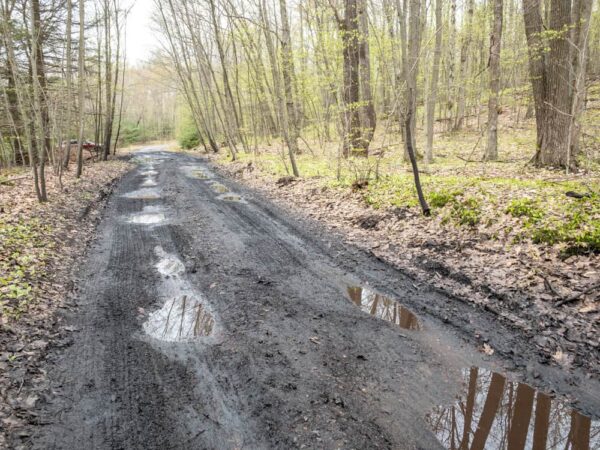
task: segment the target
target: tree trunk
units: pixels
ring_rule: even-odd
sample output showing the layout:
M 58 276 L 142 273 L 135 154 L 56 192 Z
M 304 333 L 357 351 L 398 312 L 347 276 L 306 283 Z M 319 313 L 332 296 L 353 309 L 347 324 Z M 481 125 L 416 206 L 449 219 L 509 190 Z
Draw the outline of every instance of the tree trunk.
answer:
M 114 110 L 112 100 L 113 99 L 112 92 L 113 85 L 112 70 L 112 54 L 111 41 L 112 37 L 111 28 L 111 16 L 109 0 L 104 0 L 104 19 L 105 59 L 105 72 L 104 74 L 106 111 L 105 116 L 103 150 L 102 160 L 106 161 L 110 153 L 112 134 L 112 130 Z
M 116 0 L 113 0 L 114 11 L 115 17 L 116 43 L 115 65 L 113 85 L 111 86 L 112 92 L 110 107 L 110 135 L 108 149 L 108 154 L 110 154 L 111 142 L 112 137 L 115 114 L 117 89 L 119 80 L 120 62 L 121 40 L 121 29 L 119 23 L 119 13 Z M 114 154 L 116 154 L 116 148 L 117 144 L 115 141 Z
M 412 136 L 412 130 L 414 122 L 413 123 L 411 115 L 416 106 L 413 105 L 408 105 L 408 113 L 405 119 L 405 139 L 406 151 L 408 154 L 412 167 L 414 180 L 419 202 L 424 216 L 430 216 L 430 209 L 425 199 L 421 186 L 415 150 L 412 144 L 414 140 Z M 412 94 L 409 92 L 409 98 L 413 98 Z
M 448 72 L 446 96 L 447 130 L 449 131 L 453 128 L 453 124 L 452 120 L 456 109 L 456 103 L 453 95 L 456 89 L 455 82 L 455 64 L 456 60 L 455 56 L 456 44 L 456 36 L 457 32 L 456 27 L 456 9 L 457 7 L 456 0 L 450 0 L 450 23 L 448 39 L 448 47 L 447 52 L 448 58 Z
M 78 111 L 79 115 L 78 122 L 78 139 L 77 162 L 76 178 L 80 178 L 83 171 L 83 141 L 84 137 L 85 109 L 85 29 L 85 12 L 84 1 L 80 0 L 78 3 L 79 13 L 79 34 L 78 57 Z
M 459 76 L 457 102 L 457 112 L 454 125 L 454 130 L 457 131 L 462 129 L 465 114 L 466 104 L 466 91 L 467 79 L 470 65 L 469 60 L 469 52 L 471 45 L 472 24 L 474 9 L 474 0 L 468 0 L 467 4 L 466 19 L 466 23 L 462 31 L 462 42 L 460 56 Z
M 406 110 L 405 115 L 411 118 L 410 125 L 410 135 L 411 139 L 410 146 L 416 150 L 416 125 L 417 83 L 417 78 L 419 67 L 420 32 L 421 28 L 420 18 L 421 12 L 421 5 L 420 0 L 410 0 L 408 23 L 408 46 L 406 62 L 406 69 L 405 73 L 407 86 L 405 104 Z M 405 160 L 410 160 L 410 156 L 408 152 L 408 136 L 405 134 Z
M 359 102 L 360 98 L 359 65 L 359 33 L 358 0 L 345 0 L 344 20 L 338 20 L 343 44 L 343 87 L 344 109 L 344 134 L 343 153 L 345 157 L 351 156 L 366 156 L 367 152 L 362 137 Z
M 591 9 L 591 0 L 581 0 L 574 15 L 578 18 L 579 25 L 573 23 L 571 7 L 571 0 L 551 0 L 548 25 L 543 24 L 540 0 L 523 0 L 525 30 L 529 54 L 529 69 L 533 92 L 536 117 L 537 149 L 534 160 L 537 165 L 544 166 L 570 168 L 576 166 L 579 149 L 579 114 L 582 109 L 580 96 L 585 78 L 587 45 L 573 49 L 571 39 L 578 43 L 587 42 Z M 547 40 L 543 38 L 546 32 L 552 32 L 552 38 Z M 572 49 L 579 54 L 577 58 L 573 58 Z M 575 87 L 570 84 L 571 80 L 577 80 Z M 568 33 L 574 26 L 576 31 Z M 576 60 L 576 68 L 572 65 Z
M 488 140 L 484 159 L 489 161 L 498 160 L 497 138 L 498 118 L 498 96 L 500 85 L 500 63 L 501 41 L 503 21 L 503 0 L 494 0 L 494 8 L 492 32 L 490 39 L 489 71 L 490 75 L 490 90 L 488 106 Z
M 286 95 L 281 85 L 281 77 L 278 68 L 276 55 L 267 14 L 266 1 L 261 0 L 260 7 L 260 13 L 264 31 L 265 40 L 272 74 L 275 105 L 283 138 L 288 148 L 288 154 L 294 175 L 299 177 L 299 173 L 295 159 L 294 144 L 291 139 L 289 129 L 288 115 L 286 111 Z M 295 144 L 297 147 L 297 140 Z
M 360 23 L 359 50 L 359 75 L 361 104 L 363 104 L 361 117 L 362 131 L 362 138 L 365 149 L 365 153 L 368 153 L 368 148 L 375 132 L 376 122 L 376 113 L 374 105 L 371 84 L 370 50 L 368 41 L 369 35 L 369 25 L 367 7 L 367 0 L 359 0 L 358 6 L 359 8 L 358 14 Z
M 7 11 L 3 9 L 4 16 L 1 22 L 2 24 L 8 63 L 14 83 L 16 99 L 27 147 L 29 162 L 34 178 L 34 187 L 38 200 L 41 200 L 41 196 L 37 168 L 36 156 L 34 152 L 34 137 L 32 133 L 32 119 L 27 106 L 29 102 L 28 90 L 23 84 L 19 75 L 18 66 L 13 44 L 8 26 L 9 23 Z
M 66 151 L 61 162 L 64 168 L 67 169 L 70 161 L 71 149 L 71 113 L 72 109 L 71 105 L 72 83 L 72 0 L 67 0 L 67 12 L 66 35 L 66 94 L 67 100 L 66 104 L 67 108 L 66 113 Z M 63 143 L 59 141 L 60 148 L 63 149 L 64 147 Z
M 297 111 L 294 100 L 293 81 L 295 77 L 294 72 L 294 66 L 291 45 L 291 40 L 288 17 L 287 13 L 286 0 L 280 0 L 280 7 L 282 34 L 281 45 L 282 65 L 282 75 L 284 87 L 286 110 L 289 136 L 288 149 L 294 176 L 299 176 L 294 155 L 299 153 L 298 148 L 298 130 L 297 126 L 298 122 Z
M 435 106 L 437 99 L 437 94 L 439 74 L 439 69 L 441 56 L 442 34 L 442 29 L 443 25 L 442 18 L 442 0 L 436 0 L 435 7 L 435 46 L 434 51 L 432 71 L 430 83 L 429 95 L 427 99 L 427 139 L 425 155 L 425 162 L 429 163 L 433 162 L 433 139 L 435 119 Z
M 245 140 L 241 133 L 239 119 L 237 114 L 233 95 L 229 81 L 228 70 L 226 64 L 225 57 L 220 30 L 216 15 L 215 2 L 214 0 L 209 0 L 211 17 L 215 35 L 214 35 L 222 70 L 222 75 L 226 101 L 229 111 L 230 112 L 225 111 L 226 115 L 232 114 L 235 126 L 235 132 L 237 136 L 241 141 L 245 151 L 249 151 L 245 142 Z M 236 157 L 235 149 L 231 148 L 232 158 L 234 161 Z
M 119 113 L 116 133 L 114 142 L 113 151 L 113 155 L 116 155 L 117 148 L 121 130 L 123 111 L 124 107 L 125 85 L 125 78 L 127 66 L 127 51 L 126 53 L 127 45 L 127 12 L 125 15 L 124 31 L 123 44 L 123 66 L 121 78 L 121 91 L 119 105 Z
M 31 56 L 31 63 L 33 90 L 33 99 L 35 123 L 37 131 L 38 166 L 39 192 L 38 198 L 41 203 L 47 201 L 47 197 L 45 181 L 45 168 L 46 158 L 50 151 L 49 124 L 48 105 L 46 99 L 46 83 L 43 50 L 42 40 L 40 10 L 39 0 L 31 0 L 31 47 L 32 51 Z

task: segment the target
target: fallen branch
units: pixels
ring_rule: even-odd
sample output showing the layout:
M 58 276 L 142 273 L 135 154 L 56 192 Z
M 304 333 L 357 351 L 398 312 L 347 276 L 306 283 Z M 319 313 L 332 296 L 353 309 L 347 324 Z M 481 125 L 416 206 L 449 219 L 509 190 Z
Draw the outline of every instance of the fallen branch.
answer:
M 0 178 L 0 185 L 5 185 L 10 186 L 12 185 L 14 181 L 24 179 L 29 177 L 29 175 L 25 175 L 16 177 L 8 178 Z
M 569 297 L 563 299 L 555 303 L 555 307 L 559 307 L 565 304 L 571 303 L 578 300 L 579 298 L 588 293 L 596 289 L 600 288 L 600 281 L 597 282 L 592 284 L 586 288 L 584 290 L 572 295 Z

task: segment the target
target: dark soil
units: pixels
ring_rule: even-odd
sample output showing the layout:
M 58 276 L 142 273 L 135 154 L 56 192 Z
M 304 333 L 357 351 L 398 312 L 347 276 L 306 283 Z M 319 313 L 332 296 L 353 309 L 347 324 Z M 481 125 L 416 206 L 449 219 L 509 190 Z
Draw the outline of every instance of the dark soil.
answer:
M 159 151 L 148 152 L 145 164 L 125 176 L 110 200 L 96 241 L 80 271 L 75 297 L 76 307 L 61 319 L 63 329 L 70 330 L 72 345 L 51 350 L 49 373 L 52 387 L 30 432 L 14 437 L 13 445 L 37 448 L 158 449 L 191 448 L 440 448 L 424 417 L 437 405 L 450 403 L 460 389 L 463 370 L 473 365 L 511 373 L 511 377 L 570 399 L 584 413 L 596 418 L 600 413 L 600 385 L 575 367 L 565 371 L 549 364 L 526 335 L 497 321 L 496 315 L 414 281 L 410 277 L 344 242 L 318 226 L 290 217 L 255 192 L 206 171 L 199 175 L 183 166 L 205 166 L 202 159 Z M 180 342 L 168 342 L 146 335 L 143 325 L 165 302 L 183 295 L 200 297 L 214 318 L 213 335 Z M 399 301 L 418 315 L 423 328 L 419 331 L 405 330 L 364 313 L 348 300 L 347 286 L 368 285 Z M 186 269 L 182 275 L 161 275 L 157 269 L 157 247 L 178 258 Z M 140 188 L 149 178 L 140 173 L 153 165 L 161 199 L 122 197 Z M 221 198 L 209 185 L 216 180 L 228 186 L 231 196 Z M 142 210 L 151 224 L 130 223 Z M 495 352 L 491 355 L 481 352 L 484 343 Z

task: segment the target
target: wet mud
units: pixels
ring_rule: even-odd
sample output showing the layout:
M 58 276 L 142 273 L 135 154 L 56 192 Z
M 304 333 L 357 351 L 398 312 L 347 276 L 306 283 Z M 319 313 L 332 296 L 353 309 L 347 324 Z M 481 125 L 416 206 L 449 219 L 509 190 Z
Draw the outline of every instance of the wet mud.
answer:
M 529 337 L 498 322 L 496 316 L 415 281 L 364 252 L 345 244 L 335 233 L 288 215 L 254 192 L 222 177 L 201 159 L 154 149 L 134 155 L 139 167 L 124 177 L 110 199 L 95 242 L 79 272 L 72 305 L 59 320 L 60 326 L 73 331 L 70 345 L 53 348 L 47 373 L 52 386 L 39 411 L 39 424 L 14 440 L 17 444 L 36 449 L 92 448 L 99 449 L 375 448 L 398 449 L 460 448 L 463 439 L 471 444 L 465 448 L 530 448 L 542 438 L 558 448 L 597 448 L 597 430 L 600 413 L 600 384 L 576 368 L 551 364 L 538 355 Z M 231 189 L 221 194 L 208 179 Z M 150 189 L 142 185 L 149 179 L 157 183 Z

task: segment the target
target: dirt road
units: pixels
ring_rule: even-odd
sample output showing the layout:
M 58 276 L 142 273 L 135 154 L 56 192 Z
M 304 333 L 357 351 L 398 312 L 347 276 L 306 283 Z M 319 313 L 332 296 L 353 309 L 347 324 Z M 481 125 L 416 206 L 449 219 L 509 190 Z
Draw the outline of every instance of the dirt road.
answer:
M 64 325 L 72 334 L 72 344 L 65 349 L 54 349 L 49 375 L 53 386 L 28 445 L 37 448 L 153 449 L 224 448 L 449 448 L 449 431 L 466 421 L 455 417 L 467 406 L 465 416 L 473 419 L 464 439 L 482 439 L 489 444 L 501 441 L 505 431 L 511 440 L 531 439 L 533 398 L 522 415 L 511 411 L 512 392 L 536 391 L 516 381 L 525 381 L 553 395 L 552 407 L 563 414 L 546 422 L 546 432 L 598 446 L 599 383 L 574 369 L 566 371 L 541 359 L 524 337 L 500 324 L 494 316 L 415 282 L 379 261 L 339 241 L 338 236 L 288 216 L 254 193 L 216 174 L 202 160 L 157 150 L 137 154 L 138 168 L 125 176 L 110 200 L 97 239 L 80 270 L 73 311 L 64 317 Z M 501 378 L 501 405 L 491 417 L 501 421 L 505 412 L 513 427 L 477 426 L 478 416 L 487 417 L 483 407 L 498 389 Z M 580 434 L 569 432 L 574 420 L 582 430 Z M 536 406 L 545 397 L 535 393 Z

